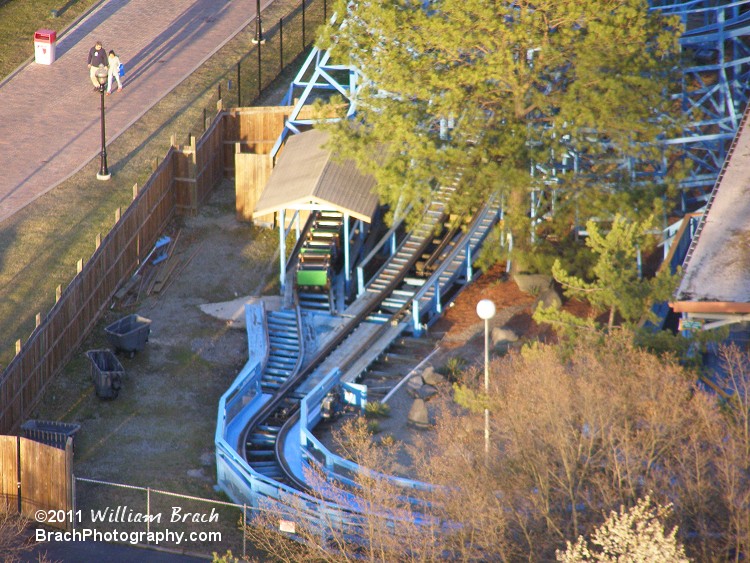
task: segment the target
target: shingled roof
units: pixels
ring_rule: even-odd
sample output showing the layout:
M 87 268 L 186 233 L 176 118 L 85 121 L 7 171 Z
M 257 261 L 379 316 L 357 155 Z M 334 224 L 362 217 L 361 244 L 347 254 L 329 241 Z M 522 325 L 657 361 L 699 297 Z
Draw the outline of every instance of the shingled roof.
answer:
M 372 176 L 360 174 L 353 160 L 335 160 L 332 150 L 323 148 L 329 137 L 328 133 L 314 129 L 292 136 L 288 139 L 268 182 L 255 207 L 254 214 L 259 216 L 312 203 L 328 209 L 340 211 L 370 224 L 378 205 L 378 198 L 373 190 L 375 182 Z
M 691 254 L 684 264 L 685 272 L 671 306 L 675 312 L 696 313 L 730 313 L 745 314 L 750 313 L 750 223 L 750 160 L 750 128 L 744 118 L 737 134 L 732 151 L 729 156 L 705 217 L 703 226 Z

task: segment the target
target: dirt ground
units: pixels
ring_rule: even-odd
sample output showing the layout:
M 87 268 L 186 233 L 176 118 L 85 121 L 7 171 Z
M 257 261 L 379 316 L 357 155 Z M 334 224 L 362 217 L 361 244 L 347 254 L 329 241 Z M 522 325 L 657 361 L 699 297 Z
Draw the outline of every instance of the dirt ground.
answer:
M 131 305 L 113 304 L 66 370 L 49 387 L 34 417 L 81 424 L 81 429 L 75 440 L 74 474 L 78 477 L 162 490 L 206 498 L 228 500 L 215 491 L 214 436 L 218 401 L 248 358 L 247 339 L 243 325 L 231 319 L 231 311 L 248 296 L 277 296 L 276 233 L 238 222 L 234 215 L 234 191 L 231 182 L 224 182 L 198 216 L 177 221 L 168 234 L 175 240 L 171 259 L 175 266 L 161 291 L 147 296 L 144 286 L 137 301 Z M 533 297 L 520 292 L 513 281 L 506 281 L 502 268 L 495 268 L 464 289 L 440 321 L 430 328 L 419 353 L 410 358 L 412 368 L 435 346 L 440 347 L 430 362 L 437 367 L 456 354 L 471 363 L 483 361 L 483 322 L 476 316 L 475 305 L 482 298 L 492 299 L 499 310 L 490 325 L 509 328 L 526 337 L 545 338 L 551 336 L 534 324 L 529 315 Z M 151 333 L 144 349 L 133 356 L 117 355 L 126 374 L 120 394 L 114 401 L 97 398 L 91 380 L 91 365 L 84 353 L 88 350 L 109 348 L 103 327 L 132 312 L 151 320 Z M 76 495 L 86 515 L 91 509 L 124 504 L 136 511 L 145 512 L 146 493 L 80 481 Z M 383 431 L 407 442 L 414 430 L 405 420 L 412 399 L 404 391 L 392 397 L 392 415 L 382 421 Z M 224 545 L 237 551 L 241 537 L 236 529 L 237 512 L 222 511 L 221 526 L 232 539 Z M 151 511 L 178 501 L 152 498 Z M 191 551 L 210 553 L 216 546 L 194 544 Z M 399 379 L 407 369 L 400 364 Z
M 34 418 L 79 423 L 81 428 L 75 439 L 74 472 L 76 477 L 157 489 L 205 498 L 229 500 L 215 491 L 214 434 L 219 400 L 248 358 L 246 333 L 229 322 L 203 313 L 199 306 L 261 293 L 277 272 L 275 234 L 234 219 L 234 189 L 231 182 L 224 182 L 198 216 L 178 221 L 169 232 L 175 242 L 172 258 L 174 268 L 161 291 L 147 296 L 144 288 L 138 302 L 124 307 L 117 302 L 104 316 L 64 372 L 48 388 Z M 92 367 L 84 352 L 94 349 L 111 349 L 103 328 L 132 312 L 151 320 L 149 341 L 133 358 L 119 353 L 117 357 L 126 373 L 118 398 L 106 401 L 96 396 L 91 377 Z M 146 512 L 147 493 L 78 481 L 76 497 L 85 516 L 97 508 L 124 506 L 138 512 Z M 238 510 L 221 512 L 219 529 L 232 539 L 226 546 L 240 551 L 241 537 L 236 527 Z M 152 495 L 151 510 L 157 510 L 159 502 L 168 507 L 178 502 L 195 510 L 211 510 L 186 501 Z M 209 554 L 213 548 L 207 542 L 189 546 L 192 550 Z

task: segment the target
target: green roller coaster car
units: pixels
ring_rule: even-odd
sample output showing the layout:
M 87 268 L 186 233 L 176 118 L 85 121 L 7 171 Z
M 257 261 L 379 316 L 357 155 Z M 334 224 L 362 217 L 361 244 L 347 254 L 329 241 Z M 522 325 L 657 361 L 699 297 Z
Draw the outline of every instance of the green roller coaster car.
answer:
M 322 288 L 327 288 L 329 284 L 329 272 L 327 268 L 325 269 L 301 269 L 297 271 L 297 283 L 298 287 Z

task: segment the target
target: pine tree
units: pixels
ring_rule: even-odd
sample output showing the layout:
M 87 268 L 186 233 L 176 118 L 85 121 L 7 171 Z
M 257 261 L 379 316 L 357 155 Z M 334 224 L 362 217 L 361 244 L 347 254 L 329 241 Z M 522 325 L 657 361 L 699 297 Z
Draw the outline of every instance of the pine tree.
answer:
M 661 270 L 655 277 L 648 279 L 641 277 L 638 269 L 637 258 L 638 248 L 644 246 L 652 222 L 650 218 L 644 222 L 631 222 L 620 215 L 616 215 L 607 233 L 602 233 L 599 225 L 593 220 L 587 222 L 588 237 L 586 243 L 596 256 L 596 262 L 592 270 L 592 282 L 568 273 L 557 259 L 553 265 L 552 274 L 556 281 L 561 284 L 567 295 L 581 297 L 587 300 L 592 306 L 601 311 L 609 311 L 608 328 L 613 328 L 617 313 L 626 321 L 630 323 L 651 317 L 650 310 L 651 305 L 657 302 L 666 300 L 674 289 L 677 279 L 666 269 Z
M 551 167 L 575 152 L 581 164 L 581 174 L 569 173 L 557 197 L 554 219 L 536 226 L 551 242 L 567 236 L 577 214 L 585 218 L 601 211 L 627 213 L 626 209 L 653 209 L 659 199 L 653 186 L 636 188 L 631 182 L 634 172 L 620 166 L 630 158 L 663 159 L 652 142 L 677 122 L 660 117 L 679 110 L 670 106 L 668 93 L 680 29 L 679 22 L 649 11 L 647 0 L 537 0 L 529 3 L 480 0 L 436 0 L 426 3 L 401 0 L 350 3 L 341 0 L 336 8 L 346 25 L 331 27 L 322 42 L 337 60 L 358 67 L 368 79 L 356 102 L 358 127 L 346 121 L 335 124 L 333 146 L 376 177 L 380 199 L 394 210 L 411 205 L 421 211 L 435 184 L 452 185 L 460 176 L 460 186 L 450 204 L 453 212 L 467 213 L 497 192 L 505 195 L 508 225 L 516 233 L 516 247 L 529 240 L 528 190 L 552 180 Z

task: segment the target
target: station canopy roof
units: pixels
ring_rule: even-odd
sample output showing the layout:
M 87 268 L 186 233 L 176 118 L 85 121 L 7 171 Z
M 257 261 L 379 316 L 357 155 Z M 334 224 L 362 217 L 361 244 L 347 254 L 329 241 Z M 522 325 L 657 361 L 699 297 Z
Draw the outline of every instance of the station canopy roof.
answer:
M 360 174 L 353 160 L 341 160 L 335 158 L 332 151 L 323 147 L 330 137 L 327 132 L 312 129 L 289 137 L 266 186 L 254 209 L 254 215 L 265 215 L 285 209 L 297 209 L 312 205 L 325 209 L 340 211 L 370 224 L 378 206 L 378 198 L 374 191 L 375 181 L 372 176 Z

